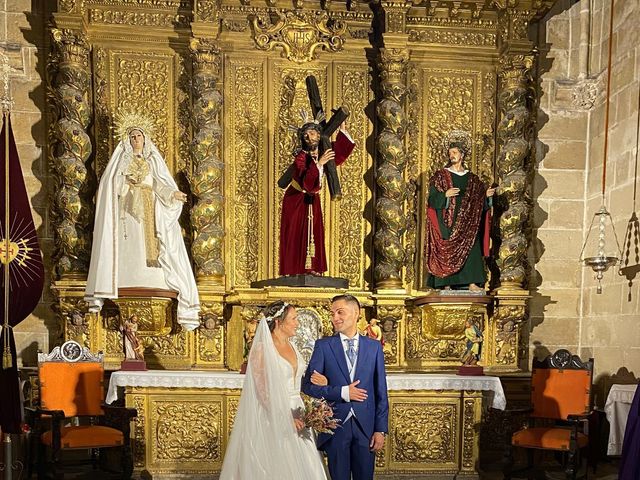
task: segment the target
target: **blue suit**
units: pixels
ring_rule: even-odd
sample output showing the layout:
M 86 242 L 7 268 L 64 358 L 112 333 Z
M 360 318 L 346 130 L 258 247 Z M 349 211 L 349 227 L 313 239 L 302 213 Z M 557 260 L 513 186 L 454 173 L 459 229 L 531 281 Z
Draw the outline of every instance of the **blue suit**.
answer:
M 322 398 L 333 404 L 334 416 L 342 422 L 333 435 L 320 433 L 317 440 L 318 448 L 327 453 L 332 480 L 349 480 L 353 473 L 353 480 L 369 480 L 373 478 L 375 456 L 369 449 L 369 444 L 374 432 L 388 432 L 388 402 L 386 377 L 382 347 L 380 342 L 360 335 L 354 380 L 361 380 L 357 387 L 367 391 L 367 399 L 362 402 L 345 402 L 341 396 L 342 387 L 352 383 L 342 343 L 339 335 L 319 339 L 316 344 L 302 383 L 303 392 L 313 397 Z M 316 386 L 311 383 L 310 378 L 314 370 L 326 376 L 328 380 L 328 386 Z M 349 420 L 345 421 L 351 409 L 355 413 Z

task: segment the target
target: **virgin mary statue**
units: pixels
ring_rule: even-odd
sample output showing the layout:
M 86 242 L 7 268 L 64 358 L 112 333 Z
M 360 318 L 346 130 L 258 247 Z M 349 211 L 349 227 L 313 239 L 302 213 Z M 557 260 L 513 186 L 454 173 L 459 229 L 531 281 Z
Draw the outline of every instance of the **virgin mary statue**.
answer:
M 197 288 L 178 221 L 186 195 L 179 190 L 169 171 L 165 161 L 151 139 L 152 131 L 150 122 L 136 115 L 121 115 L 119 124 L 120 140 L 101 178 L 97 194 L 92 251 L 85 295 L 92 311 L 100 311 L 105 299 L 118 298 L 118 289 L 128 287 L 167 290 L 177 292 L 177 321 L 187 330 L 194 330 L 199 324 L 199 298 Z

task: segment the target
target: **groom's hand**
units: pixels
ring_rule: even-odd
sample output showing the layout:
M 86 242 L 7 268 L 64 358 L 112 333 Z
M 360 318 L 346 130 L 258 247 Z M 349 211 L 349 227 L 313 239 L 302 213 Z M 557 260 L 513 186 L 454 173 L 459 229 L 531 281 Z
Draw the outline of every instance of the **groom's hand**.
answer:
M 367 390 L 356 387 L 360 382 L 360 380 L 357 380 L 350 384 L 349 385 L 349 401 L 355 401 L 362 402 L 367 399 Z
M 385 437 L 383 433 L 379 432 L 375 432 L 372 437 L 370 443 L 370 450 L 374 452 L 376 452 L 382 449 L 384 445 Z

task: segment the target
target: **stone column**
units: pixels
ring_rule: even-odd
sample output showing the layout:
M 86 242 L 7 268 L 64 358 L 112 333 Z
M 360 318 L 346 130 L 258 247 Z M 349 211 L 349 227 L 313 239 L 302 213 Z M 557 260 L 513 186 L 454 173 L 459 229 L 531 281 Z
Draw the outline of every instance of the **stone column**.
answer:
M 53 164 L 53 172 L 58 186 L 55 190 L 52 210 L 56 236 L 56 245 L 54 254 L 55 276 L 61 279 L 86 279 L 91 249 L 90 239 L 93 225 L 93 205 L 91 199 L 91 177 L 85 165 L 92 153 L 92 144 L 87 132 L 92 116 L 90 101 L 91 91 L 89 59 L 90 47 L 83 33 L 71 30 L 53 28 L 51 32 L 52 38 L 52 51 L 48 64 L 48 75 L 51 87 L 49 99 L 54 118 L 49 131 L 49 139 Z
M 404 109 L 404 101 L 407 91 L 405 79 L 409 55 L 406 48 L 382 48 L 380 54 L 379 65 L 383 99 L 377 104 L 377 113 L 381 128 L 377 140 L 378 162 L 376 174 L 377 193 L 376 210 L 376 231 L 374 237 L 374 243 L 376 258 L 374 271 L 376 288 L 386 290 L 403 288 L 402 271 L 405 261 L 405 252 L 403 242 L 403 235 L 406 229 L 407 222 L 403 207 L 406 193 L 404 182 L 404 171 L 406 163 L 406 155 L 404 137 L 406 130 L 406 115 Z
M 194 165 L 191 180 L 191 189 L 196 199 L 191 212 L 191 221 L 194 233 L 192 253 L 196 266 L 196 275 L 199 284 L 224 285 L 224 262 L 223 253 L 224 231 L 224 164 L 220 157 L 220 147 L 221 135 L 220 116 L 223 98 L 221 80 L 221 58 L 219 49 L 214 43 L 200 39 L 193 39 L 190 46 L 193 60 L 193 103 L 192 112 L 193 130 L 192 152 Z

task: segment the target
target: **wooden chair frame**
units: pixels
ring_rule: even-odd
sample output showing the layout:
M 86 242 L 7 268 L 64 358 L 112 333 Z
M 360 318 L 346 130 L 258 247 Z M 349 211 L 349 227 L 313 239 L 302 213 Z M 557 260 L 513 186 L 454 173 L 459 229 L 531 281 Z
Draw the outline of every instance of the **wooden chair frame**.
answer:
M 534 453 L 535 449 L 567 453 L 565 473 L 567 480 L 576 480 L 580 464 L 579 435 L 584 434 L 584 427 L 594 413 L 593 406 L 592 386 L 594 358 L 584 362 L 577 356 L 571 354 L 568 350 L 562 349 L 540 361 L 534 358 L 533 363 L 533 375 L 536 375 L 536 370 L 586 370 L 589 376 L 588 399 L 583 412 L 567 414 L 566 418 L 552 417 L 529 417 L 525 429 L 534 427 L 536 419 L 547 421 L 559 421 L 564 425 L 559 425 L 558 428 L 570 429 L 568 450 L 542 447 L 518 446 L 513 444 L 513 437 L 516 432 L 508 432 L 503 469 L 504 479 L 509 480 L 513 478 L 536 478 L 542 473 L 542 469 L 537 469 L 534 464 Z M 513 470 L 514 460 L 513 452 L 515 447 L 526 448 L 528 456 L 527 466 L 523 469 Z M 512 416 L 535 413 L 533 406 L 529 408 L 513 409 L 507 409 L 506 412 Z M 587 478 L 589 466 L 585 466 L 585 474 L 580 478 Z M 534 379 L 532 375 L 532 385 Z
M 28 418 L 33 430 L 32 437 L 37 444 L 37 472 L 39 480 L 51 477 L 55 479 L 64 478 L 60 472 L 61 463 L 60 455 L 64 450 L 85 449 L 91 449 L 91 462 L 96 469 L 100 450 L 107 448 L 121 448 L 122 479 L 130 479 L 133 472 L 133 462 L 130 441 L 130 421 L 138 415 L 136 409 L 109 405 L 102 402 L 100 407 L 105 414 L 96 416 L 78 415 L 67 417 L 63 410 L 53 410 L 40 407 L 26 409 Z M 121 431 L 123 435 L 123 446 L 105 445 L 97 444 L 93 447 L 63 447 L 61 440 L 63 424 L 75 418 L 88 420 L 90 425 L 109 427 Z M 103 355 L 101 351 L 95 356 L 86 347 L 82 347 L 76 342 L 70 341 L 55 349 L 49 354 L 38 353 L 39 368 L 46 362 L 93 362 L 103 364 Z M 42 435 L 50 429 L 51 433 L 51 463 L 46 460 L 46 446 L 42 441 Z M 32 469 L 30 465 L 29 477 Z

